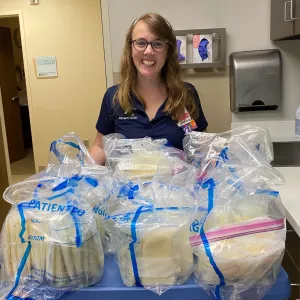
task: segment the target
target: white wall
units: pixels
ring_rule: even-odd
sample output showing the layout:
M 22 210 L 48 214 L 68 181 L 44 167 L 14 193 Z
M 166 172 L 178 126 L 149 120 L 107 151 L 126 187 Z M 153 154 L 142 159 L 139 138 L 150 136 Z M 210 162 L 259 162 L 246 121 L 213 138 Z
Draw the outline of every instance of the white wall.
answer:
M 277 112 L 264 112 L 241 114 L 232 114 L 232 122 L 241 122 L 252 121 L 257 122 L 264 121 L 291 120 L 295 118 L 296 109 L 300 104 L 300 75 L 300 41 L 285 41 L 273 43 L 270 39 L 270 6 L 271 0 L 253 0 L 249 1 L 243 0 L 223 0 L 222 19 L 227 30 L 227 48 L 228 54 L 235 51 L 251 50 L 258 49 L 279 48 L 282 54 L 283 68 L 283 98 L 282 109 Z
M 300 41 L 288 41 L 273 43 L 270 40 L 270 4 L 271 0 L 227 0 L 155 0 L 150 1 L 146 0 L 132 0 L 128 1 L 120 0 L 108 0 L 109 6 L 113 68 L 113 72 L 118 72 L 119 68 L 120 58 L 126 33 L 132 21 L 142 14 L 150 11 L 159 13 L 169 20 L 174 29 L 205 28 L 216 27 L 225 27 L 227 30 L 227 55 L 236 51 L 278 48 L 281 50 L 283 58 L 283 106 L 281 111 L 277 112 L 256 113 L 244 114 L 232 114 L 232 121 L 236 122 L 253 120 L 257 121 L 268 120 L 290 120 L 294 119 L 296 108 L 300 103 L 300 68 Z M 229 97 L 227 87 L 224 91 L 224 100 Z M 211 81 L 216 79 L 212 76 Z
M 114 73 L 119 71 L 120 58 L 124 44 L 126 34 L 132 22 L 141 15 L 148 12 L 155 12 L 160 14 L 166 18 L 172 25 L 175 30 L 181 29 L 198 28 L 204 28 L 219 27 L 220 25 L 221 10 L 219 10 L 219 6 L 222 0 L 150 0 L 152 1 L 144 0 L 108 0 L 109 6 L 109 12 L 111 36 L 113 67 Z

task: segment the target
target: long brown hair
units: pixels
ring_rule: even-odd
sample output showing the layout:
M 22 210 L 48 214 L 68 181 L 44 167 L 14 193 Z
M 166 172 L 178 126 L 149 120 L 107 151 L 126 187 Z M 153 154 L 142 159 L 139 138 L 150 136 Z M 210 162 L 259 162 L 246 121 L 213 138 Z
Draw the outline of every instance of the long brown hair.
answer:
M 137 71 L 132 58 L 132 49 L 131 44 L 132 36 L 132 32 L 137 22 L 143 21 L 147 24 L 151 31 L 161 39 L 168 41 L 168 52 L 166 61 L 161 71 L 162 79 L 166 85 L 168 97 L 165 107 L 165 112 L 173 117 L 173 119 L 178 120 L 184 112 L 185 107 L 195 120 L 198 116 L 198 110 L 192 92 L 187 87 L 182 80 L 180 66 L 178 59 L 176 40 L 172 27 L 168 21 L 158 14 L 154 13 L 147 13 L 142 16 L 133 22 L 127 33 L 121 61 L 120 78 L 120 82 L 114 101 L 118 103 L 127 114 L 131 114 L 133 109 L 131 99 L 132 95 L 136 96 L 144 105 L 144 101 L 137 91 L 136 87 Z

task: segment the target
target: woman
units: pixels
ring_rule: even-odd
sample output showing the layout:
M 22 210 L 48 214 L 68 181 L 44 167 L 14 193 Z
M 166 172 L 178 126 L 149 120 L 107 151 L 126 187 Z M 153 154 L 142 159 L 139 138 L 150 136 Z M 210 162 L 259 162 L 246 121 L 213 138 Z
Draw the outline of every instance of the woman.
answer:
M 120 84 L 109 88 L 104 96 L 98 121 L 96 125 L 97 135 L 90 151 L 91 155 L 97 163 L 104 164 L 105 156 L 102 146 L 102 137 L 107 134 L 114 133 L 120 133 L 129 138 L 140 138 L 148 136 L 154 139 L 166 138 L 170 145 L 182 149 L 182 141 L 186 132 L 191 130 L 204 131 L 208 124 L 203 114 L 198 94 L 194 86 L 182 81 L 175 37 L 171 25 L 162 16 L 152 13 L 148 13 L 137 19 L 131 26 L 127 34 L 121 64 L 121 79 Z

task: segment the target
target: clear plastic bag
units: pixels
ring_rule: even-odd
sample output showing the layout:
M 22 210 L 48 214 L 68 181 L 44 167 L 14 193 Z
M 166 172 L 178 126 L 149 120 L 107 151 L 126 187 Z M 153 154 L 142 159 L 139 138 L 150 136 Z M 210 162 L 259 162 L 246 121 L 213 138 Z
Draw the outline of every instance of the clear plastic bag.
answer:
M 251 143 L 247 142 L 242 138 L 242 129 L 239 129 L 241 134 L 236 136 L 220 137 L 217 134 L 201 133 L 202 137 L 201 139 L 194 140 L 195 134 L 192 133 L 185 137 L 185 150 L 188 157 L 188 161 L 198 168 L 198 179 L 208 178 L 212 177 L 217 180 L 219 175 L 222 179 L 226 178 L 238 184 L 239 178 L 243 178 L 243 176 L 252 174 L 252 179 L 244 182 L 243 184 L 250 184 L 258 186 L 265 182 L 275 184 L 284 184 L 284 179 L 280 173 L 280 172 L 273 168 L 267 160 L 255 149 Z M 252 186 L 252 190 L 256 190 L 256 187 Z M 248 132 L 248 126 L 244 129 Z
M 102 219 L 106 216 L 99 213 L 99 208 L 109 199 L 112 189 L 111 171 L 101 166 L 96 166 L 83 145 L 74 134 L 70 134 L 51 144 L 49 163 L 47 169 L 23 182 L 13 185 L 6 189 L 3 196 L 5 200 L 13 205 L 4 223 L 1 234 L 1 276 L 0 291 L 1 299 L 12 299 L 12 297 L 39 299 L 57 299 L 66 292 L 93 285 L 101 280 L 103 274 L 104 260 L 104 254 L 101 239 L 104 240 Z M 52 145 L 56 144 L 55 151 Z
M 111 216 L 115 223 L 117 248 L 116 256 L 118 262 L 123 283 L 128 286 L 142 286 L 160 295 L 172 286 L 186 282 L 192 273 L 194 264 L 193 253 L 189 241 L 190 214 L 188 210 L 174 207 L 167 208 L 148 206 L 129 206 L 125 213 L 123 209 L 115 211 L 115 215 Z
M 197 257 L 197 261 L 195 269 L 196 281 L 215 299 L 235 300 L 240 299 L 262 299 L 265 294 L 276 280 L 284 252 L 286 231 L 284 209 L 280 200 L 279 193 L 272 189 L 274 185 L 284 182 L 283 177 L 250 145 L 238 136 L 230 137 L 227 141 L 216 139 L 211 139 L 209 137 L 197 142 L 197 147 L 203 154 L 199 168 L 198 179 L 195 189 L 199 196 L 199 209 L 195 210 L 194 218 L 191 228 L 194 234 L 190 239 L 193 250 Z
M 95 178 L 97 180 L 97 184 L 94 188 L 89 190 L 85 195 L 86 200 L 92 207 L 92 211 L 94 214 L 98 229 L 100 233 L 102 244 L 105 252 L 110 252 L 110 240 L 109 235 L 104 231 L 103 221 L 107 214 L 104 203 L 112 196 L 113 190 L 113 182 L 112 171 L 105 167 L 96 164 L 90 155 L 88 151 L 80 139 L 74 133 L 70 133 L 52 142 L 50 147 L 49 158 L 49 162 L 46 170 L 42 174 L 45 176 L 70 176 L 74 174 L 78 174 Z
M 246 194 L 242 192 L 238 192 L 228 197 L 214 196 L 216 187 L 213 183 L 207 187 L 207 191 L 210 195 L 208 213 L 204 217 L 196 235 L 190 238 L 193 249 L 198 258 L 195 269 L 196 281 L 210 294 L 216 299 L 228 299 L 232 300 L 248 298 L 253 299 L 261 299 L 276 281 L 284 253 L 286 233 L 284 211 L 277 192 L 270 190 L 258 190 L 254 193 Z
M 45 173 L 50 173 L 52 168 L 54 168 L 53 172 L 60 172 L 56 175 L 65 175 L 62 173 L 64 170 L 63 166 L 68 167 L 68 175 L 70 175 L 69 172 L 71 165 L 74 169 L 73 172 L 78 173 L 81 169 L 82 166 L 89 165 L 95 165 L 95 163 L 88 151 L 82 142 L 75 133 L 69 133 L 56 140 L 51 143 L 50 148 L 48 160 L 48 165 Z M 56 167 L 59 166 L 59 168 Z
M 126 286 L 142 286 L 160 295 L 172 286 L 184 283 L 192 273 L 194 261 L 189 239 L 190 231 L 190 224 L 193 208 L 196 207 L 197 199 L 193 189 L 196 176 L 196 168 L 175 157 L 167 157 L 167 164 L 172 171 L 171 173 L 159 172 L 162 167 L 162 160 L 158 164 L 158 170 L 148 183 L 142 179 L 134 181 L 125 180 L 121 177 L 116 177 L 116 186 L 113 190 L 118 191 L 117 200 L 107 204 L 110 212 L 108 218 L 114 222 L 116 253 L 122 279 Z
M 187 156 L 188 162 L 191 163 L 197 167 L 201 167 L 201 164 L 205 164 L 205 160 L 207 160 L 207 154 L 212 155 L 212 150 L 216 147 L 216 151 L 218 151 L 217 149 L 223 149 L 234 140 L 242 140 L 252 152 L 260 155 L 268 163 L 272 162 L 274 158 L 273 147 L 271 139 L 267 130 L 250 125 L 246 125 L 223 133 L 211 133 L 197 132 L 193 131 L 184 138 L 183 143 L 184 150 Z M 204 163 L 202 163 L 203 159 Z
M 193 190 L 197 172 L 194 167 L 181 160 L 176 157 L 165 156 L 164 159 L 158 162 L 156 173 L 148 177 L 143 177 L 133 178 L 126 172 L 119 170 L 120 161 L 116 166 L 114 177 L 113 196 L 105 204 L 105 209 L 108 215 L 114 214 L 117 210 L 123 213 L 136 209 L 140 206 L 145 206 L 168 207 L 174 206 L 183 207 L 193 207 L 197 201 Z M 118 246 L 116 240 L 116 232 L 114 224 L 110 218 L 105 218 L 105 229 L 110 241 L 110 252 L 115 252 Z M 168 166 L 170 172 L 164 172 Z
M 127 139 L 119 134 L 111 134 L 103 137 L 104 150 L 106 157 L 106 165 L 115 171 L 118 164 L 118 170 L 125 173 L 133 179 L 139 177 L 150 177 L 155 174 L 159 164 L 162 166 L 161 160 L 171 157 L 176 157 L 182 160 L 186 161 L 186 157 L 184 152 L 178 149 L 170 147 L 166 147 L 167 141 L 166 139 L 153 140 L 149 137 L 137 139 Z M 166 169 L 165 172 L 169 172 L 169 167 L 165 165 Z

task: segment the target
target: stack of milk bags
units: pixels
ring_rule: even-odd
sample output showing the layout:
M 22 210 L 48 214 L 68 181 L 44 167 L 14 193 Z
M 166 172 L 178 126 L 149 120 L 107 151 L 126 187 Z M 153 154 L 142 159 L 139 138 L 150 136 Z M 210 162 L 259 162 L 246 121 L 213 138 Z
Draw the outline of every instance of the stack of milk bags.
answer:
M 13 205 L 5 220 L 1 234 L 1 274 L 0 295 L 6 299 L 16 297 L 38 299 L 57 299 L 66 292 L 93 285 L 102 279 L 104 265 L 104 254 L 101 239 L 101 234 L 103 239 L 103 226 L 101 222 L 103 218 L 96 207 L 101 207 L 110 197 L 112 190 L 112 173 L 107 168 L 95 165 L 84 146 L 75 134 L 69 134 L 52 143 L 50 149 L 49 163 L 46 170 L 24 181 L 13 185 L 6 189 L 3 196 L 5 200 Z
M 280 267 L 285 247 L 285 239 L 286 233 L 284 209 L 280 200 L 279 194 L 274 188 L 276 184 L 282 184 L 284 180 L 278 171 L 271 167 L 270 163 L 273 155 L 272 145 L 266 132 L 259 128 L 249 126 L 221 134 L 215 134 L 192 132 L 184 138 L 184 146 L 188 159 L 198 167 L 196 190 L 200 198 L 199 205 L 208 210 L 195 210 L 194 219 L 191 227 L 195 233 L 189 238 L 194 253 L 197 257 L 195 268 L 196 281 L 211 295 L 217 299 L 261 299 L 276 280 Z
M 115 188 L 118 192 L 115 202 L 108 201 L 109 218 L 114 224 L 116 239 L 116 256 L 118 261 L 123 282 L 128 286 L 142 286 L 160 294 L 172 286 L 186 282 L 192 274 L 194 262 L 192 249 L 190 245 L 190 224 L 192 213 L 197 201 L 194 191 L 194 186 L 196 171 L 194 167 L 186 163 L 183 151 L 164 146 L 165 141 L 153 141 L 149 138 L 132 140 L 128 140 L 120 138 L 110 137 L 104 144 L 108 164 L 114 168 Z

